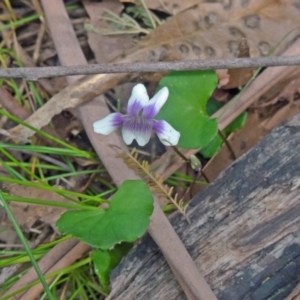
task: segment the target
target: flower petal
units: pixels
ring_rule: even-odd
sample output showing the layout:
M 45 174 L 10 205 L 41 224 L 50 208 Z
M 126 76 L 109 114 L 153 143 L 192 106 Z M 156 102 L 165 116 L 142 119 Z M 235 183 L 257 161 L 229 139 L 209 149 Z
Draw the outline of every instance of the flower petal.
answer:
M 130 145 L 133 141 L 135 138 L 139 146 L 144 146 L 149 142 L 151 135 L 151 131 L 147 132 L 147 134 L 139 132 L 134 132 L 122 129 L 122 134 L 124 142 L 128 145 Z
M 127 111 L 128 115 L 136 117 L 143 107 L 149 102 L 149 98 L 145 87 L 143 84 L 139 84 L 135 86 L 134 87 L 130 98 L 128 101 Z
M 145 119 L 141 118 L 133 118 L 123 123 L 122 134 L 124 141 L 128 145 L 132 143 L 135 138 L 137 142 L 140 146 L 145 146 L 149 141 L 151 136 L 152 128 L 152 123 Z
M 110 133 L 122 125 L 126 119 L 126 116 L 123 115 L 119 113 L 112 113 L 104 118 L 93 123 L 94 132 L 105 135 L 111 134 Z
M 153 97 L 146 105 L 143 110 L 143 117 L 149 119 L 153 119 L 157 114 L 165 103 L 169 95 L 169 91 L 167 87 L 164 87 L 156 93 Z
M 177 145 L 180 137 L 180 133 L 171 126 L 170 124 L 163 120 L 153 120 L 153 128 L 162 143 L 167 146 L 173 146 Z

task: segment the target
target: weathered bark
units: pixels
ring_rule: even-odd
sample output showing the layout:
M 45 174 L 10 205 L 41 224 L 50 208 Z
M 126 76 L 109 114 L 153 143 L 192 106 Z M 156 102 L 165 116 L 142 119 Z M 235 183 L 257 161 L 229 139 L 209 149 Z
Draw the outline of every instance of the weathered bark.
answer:
M 261 299 L 281 300 L 288 295 L 300 280 L 300 115 L 297 115 L 288 122 L 272 131 L 266 138 L 222 173 L 216 181 L 192 200 L 188 210 L 190 224 L 179 214 L 174 214 L 170 220 L 202 273 L 220 300 Z M 182 291 L 171 272 L 159 249 L 147 234 L 112 274 L 112 292 L 108 299 L 136 300 L 141 299 L 186 299 Z

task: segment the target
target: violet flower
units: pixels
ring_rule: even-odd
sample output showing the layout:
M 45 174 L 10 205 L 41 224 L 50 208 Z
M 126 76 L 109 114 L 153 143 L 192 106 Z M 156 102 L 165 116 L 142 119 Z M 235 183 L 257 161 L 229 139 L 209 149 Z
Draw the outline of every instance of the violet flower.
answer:
M 133 87 L 131 96 L 128 103 L 126 116 L 120 113 L 113 113 L 100 120 L 93 123 L 94 131 L 101 134 L 105 135 L 109 134 L 122 125 L 122 135 L 125 143 L 129 145 L 135 139 L 140 146 L 146 145 L 150 139 L 152 130 L 154 130 L 163 144 L 167 146 L 177 145 L 181 134 L 173 128 L 170 124 L 163 120 L 155 120 L 154 118 L 158 113 L 168 98 L 169 92 L 167 87 L 164 87 L 149 100 L 149 98 L 145 87 L 143 84 L 139 84 Z

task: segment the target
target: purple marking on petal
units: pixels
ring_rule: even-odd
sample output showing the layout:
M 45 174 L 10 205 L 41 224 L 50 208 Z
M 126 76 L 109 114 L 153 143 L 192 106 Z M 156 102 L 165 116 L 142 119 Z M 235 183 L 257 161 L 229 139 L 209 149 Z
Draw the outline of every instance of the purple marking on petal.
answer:
M 155 103 L 151 103 L 153 104 L 148 104 L 148 105 L 144 107 L 143 112 L 143 117 L 149 120 L 154 118 L 158 112 L 157 107 L 156 109 Z
M 136 100 L 130 105 L 128 105 L 127 112 L 128 115 L 133 117 L 137 117 L 139 113 L 143 107 L 140 101 Z
M 145 133 L 151 131 L 152 129 L 152 122 L 148 121 L 148 120 L 141 117 L 136 117 L 134 118 L 129 118 L 124 122 L 123 127 L 126 130 L 133 132 Z
M 151 119 L 153 119 L 158 113 L 167 100 L 169 95 L 169 91 L 167 87 L 164 87 L 156 93 L 148 103 L 144 106 L 143 111 L 143 117 L 150 120 Z
M 163 133 L 165 128 L 164 125 L 163 121 L 161 120 L 153 120 L 152 123 L 153 130 L 158 134 L 161 133 Z
M 106 135 L 110 134 L 112 132 L 123 124 L 127 117 L 119 113 L 112 113 L 101 119 L 93 123 L 93 126 L 94 132 L 101 134 Z
M 151 136 L 152 128 L 152 122 L 148 120 L 141 117 L 134 117 L 136 118 L 131 118 L 124 122 L 122 129 L 123 138 L 126 144 L 131 144 L 132 140 L 135 139 L 140 146 L 143 146 L 149 142 Z
M 115 113 L 113 116 L 112 120 L 111 118 L 111 123 L 113 126 L 117 126 L 118 127 L 122 125 L 127 119 L 127 116 L 120 113 Z

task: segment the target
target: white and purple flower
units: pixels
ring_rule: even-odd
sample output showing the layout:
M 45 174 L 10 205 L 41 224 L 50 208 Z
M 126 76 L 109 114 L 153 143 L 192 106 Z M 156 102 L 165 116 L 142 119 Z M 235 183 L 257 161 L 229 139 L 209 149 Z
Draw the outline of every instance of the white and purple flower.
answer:
M 122 135 L 125 143 L 129 145 L 135 139 L 140 146 L 146 145 L 150 140 L 152 129 L 154 130 L 163 144 L 167 146 L 177 145 L 181 134 L 173 128 L 170 124 L 163 120 L 156 120 L 153 118 L 157 115 L 161 108 L 165 103 L 169 95 L 169 91 L 167 87 L 164 87 L 149 100 L 149 98 L 145 87 L 143 84 L 139 84 L 133 87 L 131 96 L 128 103 L 126 116 L 120 113 L 113 113 L 104 118 L 93 123 L 94 131 L 103 135 L 107 135 L 122 125 Z

